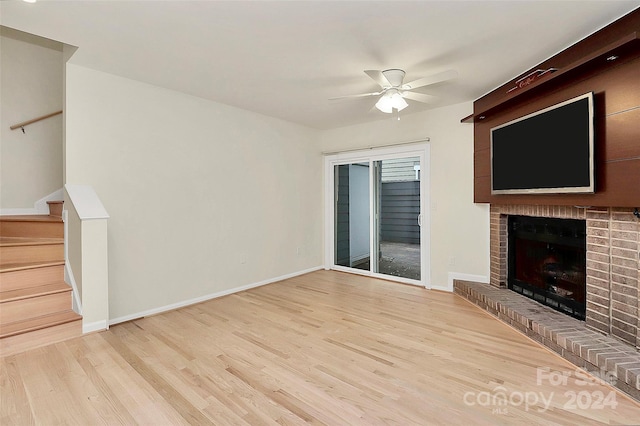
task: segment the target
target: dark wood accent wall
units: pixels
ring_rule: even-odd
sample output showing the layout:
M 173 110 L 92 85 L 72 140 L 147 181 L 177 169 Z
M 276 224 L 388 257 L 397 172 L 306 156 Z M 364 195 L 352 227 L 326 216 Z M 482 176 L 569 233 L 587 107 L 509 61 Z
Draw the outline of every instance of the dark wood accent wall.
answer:
M 474 121 L 474 201 L 481 203 L 535 205 L 559 205 L 640 207 L 640 8 L 522 74 L 522 77 L 537 69 L 558 68 L 555 72 L 547 74 L 525 87 L 509 92 L 519 77 L 474 102 L 474 114 L 462 121 Z M 491 195 L 490 184 L 490 128 L 582 94 L 594 91 L 595 103 L 595 148 L 596 194 Z M 616 60 L 609 60 L 610 56 L 617 56 Z

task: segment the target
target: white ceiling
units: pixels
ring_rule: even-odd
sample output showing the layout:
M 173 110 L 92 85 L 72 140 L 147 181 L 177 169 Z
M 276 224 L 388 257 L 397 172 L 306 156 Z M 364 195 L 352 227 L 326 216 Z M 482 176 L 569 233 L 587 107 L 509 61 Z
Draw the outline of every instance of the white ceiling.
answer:
M 407 71 L 406 82 L 448 69 L 457 70 L 458 79 L 417 90 L 439 97 L 437 101 L 428 105 L 409 101 L 410 105 L 401 115 L 436 107 L 474 100 L 540 62 L 639 6 L 640 1 L 254 1 L 39 1 L 35 5 L 17 1 L 0 1 L 0 24 L 79 47 L 71 62 L 83 66 L 168 88 L 319 129 L 324 129 L 388 118 L 386 114 L 373 110 L 374 98 L 330 102 L 331 97 L 375 91 L 379 88 L 362 70 L 369 69 L 401 68 Z

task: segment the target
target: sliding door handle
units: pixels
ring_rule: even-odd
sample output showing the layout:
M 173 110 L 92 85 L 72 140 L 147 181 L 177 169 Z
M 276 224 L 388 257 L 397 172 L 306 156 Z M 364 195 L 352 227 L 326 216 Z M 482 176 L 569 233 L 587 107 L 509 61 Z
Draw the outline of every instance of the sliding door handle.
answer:
M 418 214 L 417 219 L 418 224 L 421 228 L 422 225 L 421 214 Z

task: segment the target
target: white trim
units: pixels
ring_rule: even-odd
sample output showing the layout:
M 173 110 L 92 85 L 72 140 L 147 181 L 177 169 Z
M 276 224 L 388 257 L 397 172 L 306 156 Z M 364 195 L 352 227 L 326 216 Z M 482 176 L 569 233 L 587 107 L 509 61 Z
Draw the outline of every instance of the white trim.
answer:
M 262 286 L 280 281 L 323 269 L 322 265 L 288 274 L 235 288 L 214 293 L 176 303 L 128 315 L 109 320 L 109 325 L 113 325 L 124 322 L 142 318 L 148 316 L 177 309 L 217 298 Z
M 101 320 L 99 321 L 98 321 L 86 324 L 83 323 L 82 328 L 82 333 L 85 334 L 94 332 L 99 331 L 108 330 L 109 328 L 109 323 L 105 320 Z
M 68 210 L 63 208 L 62 217 L 64 225 L 64 257 L 65 261 L 64 270 L 64 281 L 72 286 L 72 309 L 78 314 L 82 315 L 82 305 L 76 281 L 72 270 L 70 264 L 68 253 Z
M 366 270 L 356 268 L 337 265 L 334 265 L 330 268 L 323 268 L 326 270 L 331 270 L 365 276 L 373 278 L 381 279 L 387 281 L 392 281 L 415 286 L 422 287 L 429 289 L 430 288 L 425 286 L 421 281 L 417 280 L 390 275 L 380 273 L 376 273 Z
M 78 293 L 77 284 L 74 277 L 72 269 L 70 267 L 70 263 L 67 256 L 66 258 L 65 256 L 64 275 L 65 282 L 69 284 L 72 288 L 72 292 L 73 296 L 72 301 L 72 307 L 75 313 L 82 315 L 82 305 L 81 300 Z
M 454 272 L 448 272 L 448 280 L 447 287 L 431 287 L 434 289 L 442 290 L 444 291 L 453 292 L 453 280 L 459 280 L 470 281 L 488 284 L 489 282 L 489 277 L 481 275 L 477 275 L 469 274 Z
M 80 219 L 81 220 L 108 219 L 109 215 L 95 191 L 90 185 L 65 184 L 65 188 L 74 207 Z
M 7 215 L 36 215 L 41 214 L 34 208 L 6 208 L 0 210 L 0 215 L 4 216 Z
M 421 173 L 420 180 L 421 182 L 420 186 L 421 200 L 420 213 L 421 245 L 422 255 L 421 264 L 421 275 L 422 281 L 427 289 L 432 288 L 431 270 L 431 176 L 431 161 L 430 144 L 424 144 L 420 159 Z
M 339 151 L 326 151 L 321 154 L 326 156 L 344 153 L 349 153 L 358 151 L 371 150 L 383 148 L 393 147 L 397 147 L 405 145 L 409 145 L 421 143 L 430 142 L 430 137 L 424 137 L 426 138 L 411 141 L 394 143 L 389 144 L 366 146 L 368 147 L 363 147 L 347 149 Z
M 52 193 L 36 201 L 33 208 L 10 208 L 0 209 L 0 215 L 49 215 L 49 207 L 46 201 L 58 201 L 63 200 L 64 196 L 63 189 L 61 188 Z
M 327 157 L 325 157 L 324 162 L 324 196 L 325 200 L 324 205 L 325 209 L 324 214 L 324 247 L 325 251 L 324 256 L 324 269 L 329 270 L 334 264 L 334 244 L 335 220 L 334 216 L 335 200 L 334 188 L 335 186 L 335 179 L 333 167 L 333 162 Z
M 391 145 L 361 149 L 344 151 L 333 154 L 325 154 L 325 162 L 330 162 L 336 164 L 348 164 L 367 161 L 371 159 L 374 161 L 385 159 L 395 158 L 399 156 L 412 156 L 412 154 L 424 150 L 424 146 L 429 146 L 428 137 L 423 140 L 414 142 L 408 145 L 406 144 Z

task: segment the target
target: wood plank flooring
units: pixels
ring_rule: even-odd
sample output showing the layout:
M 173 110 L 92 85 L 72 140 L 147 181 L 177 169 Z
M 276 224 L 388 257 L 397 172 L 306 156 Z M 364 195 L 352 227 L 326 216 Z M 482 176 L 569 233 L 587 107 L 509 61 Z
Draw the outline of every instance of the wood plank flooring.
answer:
M 114 326 L 109 330 L 3 358 L 0 365 L 0 425 L 42 424 L 255 425 L 297 424 L 358 425 L 397 425 L 562 424 L 640 424 L 640 405 L 609 386 L 586 375 L 564 360 L 500 322 L 458 296 L 345 273 L 320 271 L 159 315 Z

